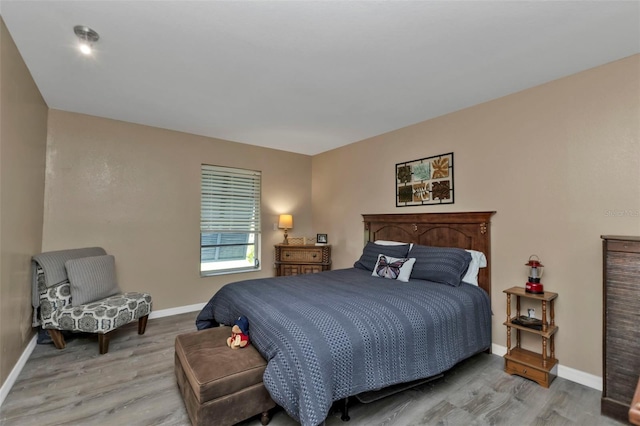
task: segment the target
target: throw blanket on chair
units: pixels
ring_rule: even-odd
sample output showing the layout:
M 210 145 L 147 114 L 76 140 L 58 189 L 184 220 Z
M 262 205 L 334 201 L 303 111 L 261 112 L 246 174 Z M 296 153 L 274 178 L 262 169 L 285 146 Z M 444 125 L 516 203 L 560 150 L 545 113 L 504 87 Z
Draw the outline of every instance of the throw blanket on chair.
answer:
M 74 249 L 46 252 L 33 256 L 32 261 L 32 297 L 33 317 L 32 326 L 36 327 L 40 325 L 38 317 L 38 309 L 40 305 L 39 294 L 40 294 L 39 287 L 44 287 L 49 288 L 68 280 L 65 263 L 68 260 L 93 256 L 97 256 L 106 255 L 106 251 L 100 247 L 91 247 L 87 248 Z M 44 280 L 38 281 L 36 271 L 37 266 L 40 266 L 44 272 Z

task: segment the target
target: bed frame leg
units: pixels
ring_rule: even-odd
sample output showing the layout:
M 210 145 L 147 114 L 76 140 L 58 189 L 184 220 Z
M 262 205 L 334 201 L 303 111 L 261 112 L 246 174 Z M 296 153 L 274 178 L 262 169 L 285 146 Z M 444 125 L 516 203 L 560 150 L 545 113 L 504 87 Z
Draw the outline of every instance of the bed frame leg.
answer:
M 269 411 L 268 410 L 261 413 L 261 423 L 263 426 L 267 426 L 271 419 Z
M 342 400 L 343 405 L 342 406 L 342 413 L 341 420 L 345 422 L 350 420 L 350 418 L 348 414 L 348 403 L 349 399 L 350 398 L 346 397 Z

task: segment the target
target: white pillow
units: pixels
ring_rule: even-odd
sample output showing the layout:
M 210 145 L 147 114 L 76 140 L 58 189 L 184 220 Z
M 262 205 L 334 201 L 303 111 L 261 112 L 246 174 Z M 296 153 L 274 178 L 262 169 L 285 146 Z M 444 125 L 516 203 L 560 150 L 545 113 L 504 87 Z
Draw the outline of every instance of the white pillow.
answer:
M 480 268 L 483 268 L 487 266 L 486 256 L 481 252 L 473 250 L 465 250 L 471 254 L 472 259 L 469 265 L 464 277 L 462 278 L 462 282 L 478 286 L 477 276 Z
M 404 282 L 408 282 L 414 264 L 416 260 L 415 258 L 396 258 L 379 254 L 377 261 L 372 272 L 372 276 L 398 280 Z
M 394 246 L 405 245 L 409 244 L 409 250 L 412 248 L 413 244 L 414 243 L 409 243 L 393 241 L 385 240 L 378 240 L 374 241 L 375 244 L 382 245 Z

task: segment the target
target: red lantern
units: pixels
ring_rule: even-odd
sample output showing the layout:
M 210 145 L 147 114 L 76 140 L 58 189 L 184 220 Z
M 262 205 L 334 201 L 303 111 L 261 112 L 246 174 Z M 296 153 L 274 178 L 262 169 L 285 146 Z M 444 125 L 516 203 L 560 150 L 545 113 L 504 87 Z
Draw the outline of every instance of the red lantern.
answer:
M 527 264 L 524 265 L 529 266 L 529 273 L 528 282 L 526 283 L 525 290 L 526 292 L 536 294 L 540 294 L 544 293 L 543 286 L 540 280 L 543 273 L 543 269 L 544 265 L 540 261 L 537 255 L 531 255 Z

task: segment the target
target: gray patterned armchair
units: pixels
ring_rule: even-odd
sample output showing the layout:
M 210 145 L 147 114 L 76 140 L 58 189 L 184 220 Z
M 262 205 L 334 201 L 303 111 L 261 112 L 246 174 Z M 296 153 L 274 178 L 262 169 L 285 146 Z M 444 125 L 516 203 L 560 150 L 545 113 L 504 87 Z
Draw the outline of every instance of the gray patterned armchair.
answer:
M 37 300 L 33 297 L 34 307 L 34 325 L 38 325 L 48 331 L 57 349 L 63 349 L 66 345 L 61 330 L 77 332 L 98 333 L 99 354 L 107 353 L 109 344 L 108 333 L 123 325 L 138 320 L 138 334 L 144 334 L 149 314 L 152 308 L 152 298 L 148 293 L 130 292 L 122 293 L 116 283 L 114 258 L 100 248 L 89 248 L 43 253 L 33 257 L 34 292 L 37 292 Z

